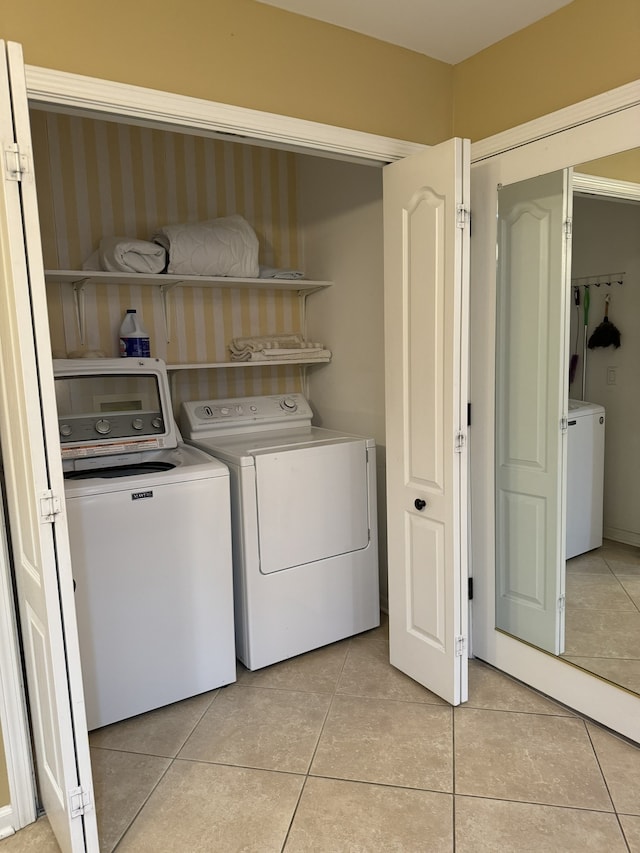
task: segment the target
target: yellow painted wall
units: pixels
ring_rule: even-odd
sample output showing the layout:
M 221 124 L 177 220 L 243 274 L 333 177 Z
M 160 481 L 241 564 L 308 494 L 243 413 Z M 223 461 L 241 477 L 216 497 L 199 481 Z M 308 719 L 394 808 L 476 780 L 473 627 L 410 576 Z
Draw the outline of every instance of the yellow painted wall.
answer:
M 479 140 L 640 78 L 640 1 L 632 0 L 576 0 L 566 7 L 461 63 L 454 67 L 454 134 Z
M 0 36 L 23 44 L 26 63 L 118 81 L 430 144 L 451 136 L 452 69 L 449 65 L 393 45 L 248 0 L 183 0 L 177 5 L 167 0 L 114 0 L 99 9 L 83 0 L 23 0 L 3 3 Z
M 0 808 L 10 803 L 10 797 L 5 758 L 4 747 L 2 736 L 2 732 L 0 730 Z
M 635 148 L 624 152 L 584 163 L 575 166 L 575 172 L 588 174 L 611 179 L 625 181 L 640 184 L 640 148 Z M 639 143 L 640 141 L 640 128 L 639 130 Z

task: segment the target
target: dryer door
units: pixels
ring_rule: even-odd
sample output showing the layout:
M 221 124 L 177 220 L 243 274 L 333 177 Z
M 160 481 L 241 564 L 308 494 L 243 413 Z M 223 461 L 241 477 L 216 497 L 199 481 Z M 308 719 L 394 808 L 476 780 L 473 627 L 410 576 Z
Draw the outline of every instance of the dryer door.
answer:
M 257 504 L 260 564 L 260 573 L 267 574 L 366 548 L 369 543 L 369 513 L 367 493 L 367 458 L 365 441 L 352 441 L 281 449 L 255 454 Z

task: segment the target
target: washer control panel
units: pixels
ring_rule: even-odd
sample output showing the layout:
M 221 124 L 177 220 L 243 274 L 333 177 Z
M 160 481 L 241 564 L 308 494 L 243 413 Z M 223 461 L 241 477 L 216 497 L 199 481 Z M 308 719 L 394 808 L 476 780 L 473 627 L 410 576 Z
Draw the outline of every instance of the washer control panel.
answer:
M 164 422 L 159 412 L 147 412 L 133 414 L 115 414 L 111 413 L 107 416 L 67 416 L 59 419 L 59 428 L 61 443 L 81 441 L 90 441 L 101 437 L 122 438 L 128 438 L 135 435 L 150 436 L 164 433 Z
M 297 393 L 290 394 L 202 401 L 191 401 L 182 404 L 181 427 L 186 436 L 190 437 L 211 433 L 230 432 L 268 428 L 273 429 L 311 422 L 312 410 L 304 395 Z
M 95 359 L 53 360 L 59 435 L 63 459 L 96 457 L 175 447 L 178 441 L 171 406 L 166 366 L 160 359 L 119 358 L 115 359 Z

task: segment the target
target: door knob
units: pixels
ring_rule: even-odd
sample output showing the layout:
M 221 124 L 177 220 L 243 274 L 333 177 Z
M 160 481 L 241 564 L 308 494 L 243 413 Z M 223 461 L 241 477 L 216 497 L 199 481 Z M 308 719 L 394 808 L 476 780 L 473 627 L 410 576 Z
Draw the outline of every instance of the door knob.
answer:
M 418 498 L 414 501 L 414 506 L 418 511 L 422 511 L 426 506 L 426 501 L 422 499 Z

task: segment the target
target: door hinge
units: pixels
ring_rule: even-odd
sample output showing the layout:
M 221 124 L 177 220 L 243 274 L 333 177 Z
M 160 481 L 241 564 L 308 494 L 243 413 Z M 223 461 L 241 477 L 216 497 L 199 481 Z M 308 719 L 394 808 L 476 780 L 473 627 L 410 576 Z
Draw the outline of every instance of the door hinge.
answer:
M 466 436 L 464 432 L 458 431 L 455 436 L 455 440 L 454 449 L 456 453 L 461 453 L 466 444 Z
M 55 522 L 62 511 L 62 505 L 60 497 L 55 495 L 51 490 L 40 495 L 40 521 L 46 523 L 51 523 Z
M 572 238 L 572 219 L 568 218 L 563 225 L 564 236 L 568 238 Z
M 468 577 L 468 600 L 473 600 L 473 577 Z
M 565 594 L 563 594 L 558 598 L 557 607 L 559 612 L 563 612 L 565 610 L 566 602 L 566 598 Z
M 455 636 L 455 657 L 463 656 L 466 646 L 466 638 L 463 636 Z
M 90 793 L 86 788 L 80 786 L 69 791 L 69 812 L 72 819 L 83 815 L 92 808 L 93 805 Z
M 463 206 L 465 205 L 459 204 L 456 209 L 456 226 L 461 229 L 464 229 L 469 224 L 470 220 L 470 213 L 468 209 Z
M 21 181 L 25 173 L 29 171 L 29 163 L 27 155 L 21 153 L 18 143 L 11 143 L 5 149 L 5 167 L 6 177 L 8 180 Z
M 568 429 L 568 418 L 566 417 L 562 417 L 560 421 L 560 429 L 562 433 L 566 433 Z

